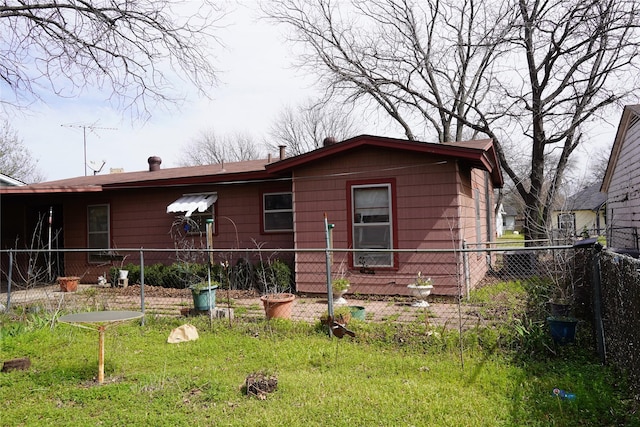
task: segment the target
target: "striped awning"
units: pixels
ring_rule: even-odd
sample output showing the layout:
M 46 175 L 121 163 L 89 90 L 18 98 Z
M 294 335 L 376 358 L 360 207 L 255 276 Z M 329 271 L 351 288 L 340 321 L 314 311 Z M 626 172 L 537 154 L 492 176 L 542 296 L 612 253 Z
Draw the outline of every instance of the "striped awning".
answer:
M 167 206 L 167 213 L 178 213 L 185 212 L 185 217 L 190 217 L 196 210 L 199 212 L 205 212 L 217 199 L 217 193 L 210 194 L 190 195 L 184 195 Z

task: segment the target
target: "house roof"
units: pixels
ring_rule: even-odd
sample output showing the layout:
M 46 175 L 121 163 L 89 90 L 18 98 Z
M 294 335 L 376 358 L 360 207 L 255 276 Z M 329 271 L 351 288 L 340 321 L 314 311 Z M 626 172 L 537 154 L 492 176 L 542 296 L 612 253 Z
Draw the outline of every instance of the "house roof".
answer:
M 567 198 L 566 205 L 563 210 L 575 211 L 580 210 L 588 210 L 599 211 L 606 202 L 607 194 L 600 191 L 600 184 L 594 184 L 589 186 Z
M 403 150 L 413 152 L 417 154 L 432 154 L 455 159 L 466 163 L 490 173 L 494 186 L 502 188 L 503 178 L 493 143 L 491 139 L 446 143 L 428 143 L 367 135 L 361 135 L 341 142 L 333 144 L 293 157 L 285 159 L 267 166 L 267 170 L 271 172 L 284 172 L 317 160 L 333 156 L 362 147 L 373 147 L 388 148 L 394 150 Z
M 489 172 L 495 187 L 501 187 L 504 183 L 492 139 L 442 144 L 426 143 L 367 135 L 362 135 L 293 157 L 274 161 L 267 159 L 198 166 L 171 168 L 133 172 L 86 176 L 39 183 L 18 187 L 0 187 L 0 194 L 98 192 L 112 189 L 146 187 L 161 187 L 211 184 L 216 183 L 235 183 L 248 181 L 289 179 L 293 170 L 312 162 L 363 147 L 379 147 L 414 152 L 420 154 L 432 154 L 454 159 Z
M 4 174 L 0 173 L 0 187 L 9 186 L 21 186 L 25 185 L 25 183 L 21 181 Z
M 75 192 L 97 192 L 109 189 L 137 187 L 141 186 L 146 187 L 197 184 L 236 180 L 240 178 L 245 179 L 257 179 L 268 176 L 265 172 L 265 166 L 269 161 L 268 159 L 256 160 L 209 165 L 160 169 L 153 171 L 143 171 L 84 176 L 40 183 L 6 190 L 0 188 L 0 193 L 52 193 Z
M 627 130 L 640 119 L 640 105 L 636 104 L 637 105 L 628 105 L 624 107 L 623 112 L 618 127 L 607 166 L 607 167 L 600 190 L 605 193 L 608 192 L 612 177 L 615 170 L 626 135 Z

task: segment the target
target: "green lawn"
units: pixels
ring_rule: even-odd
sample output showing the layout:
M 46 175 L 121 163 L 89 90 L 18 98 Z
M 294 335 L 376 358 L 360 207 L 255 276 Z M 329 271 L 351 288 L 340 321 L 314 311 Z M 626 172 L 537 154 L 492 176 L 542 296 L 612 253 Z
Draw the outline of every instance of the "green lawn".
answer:
M 330 339 L 314 325 L 284 321 L 237 324 L 231 328 L 225 321 L 210 326 L 206 319 L 189 319 L 199 330 L 200 340 L 178 344 L 166 343 L 170 330 L 184 322 L 179 319 L 147 319 L 144 327 L 134 322 L 107 330 L 105 383 L 97 386 L 97 332 L 57 323 L 53 328 L 41 316 L 18 322 L 3 316 L 0 360 L 30 356 L 32 369 L 0 374 L 1 426 L 95 425 L 122 426 L 140 425 L 167 426 L 409 426 L 575 426 L 640 425 L 632 415 L 621 375 L 609 368 L 599 366 L 590 351 L 579 345 L 526 355 L 503 348 L 501 332 L 465 334 L 462 340 L 457 334 L 419 324 L 408 325 L 356 323 L 351 326 L 358 334 L 356 338 Z M 278 389 L 264 400 L 246 396 L 241 389 L 246 377 L 258 371 L 278 377 Z M 554 386 L 570 390 L 578 396 L 574 401 L 561 400 L 551 394 Z

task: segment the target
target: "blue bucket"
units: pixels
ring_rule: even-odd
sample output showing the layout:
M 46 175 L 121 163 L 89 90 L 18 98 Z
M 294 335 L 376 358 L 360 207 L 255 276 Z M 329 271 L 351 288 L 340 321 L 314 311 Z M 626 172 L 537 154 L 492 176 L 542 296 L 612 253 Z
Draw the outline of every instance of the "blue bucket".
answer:
M 547 321 L 549 325 L 552 338 L 557 344 L 562 345 L 568 344 L 574 342 L 578 320 L 573 318 L 560 318 L 548 317 Z

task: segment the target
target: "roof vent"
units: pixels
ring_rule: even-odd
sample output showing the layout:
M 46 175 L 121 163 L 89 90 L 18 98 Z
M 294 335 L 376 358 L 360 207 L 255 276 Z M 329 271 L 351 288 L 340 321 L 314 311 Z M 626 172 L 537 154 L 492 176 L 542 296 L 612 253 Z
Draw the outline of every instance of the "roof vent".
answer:
M 150 171 L 156 171 L 160 170 L 160 166 L 162 162 L 161 158 L 157 156 L 152 156 L 148 158 L 149 170 Z
M 337 140 L 333 137 L 326 137 L 323 141 L 323 147 L 325 147 L 333 145 L 337 143 Z
M 284 160 L 286 156 L 286 146 L 284 145 L 279 145 L 279 160 Z

